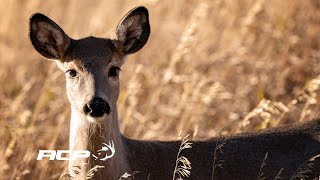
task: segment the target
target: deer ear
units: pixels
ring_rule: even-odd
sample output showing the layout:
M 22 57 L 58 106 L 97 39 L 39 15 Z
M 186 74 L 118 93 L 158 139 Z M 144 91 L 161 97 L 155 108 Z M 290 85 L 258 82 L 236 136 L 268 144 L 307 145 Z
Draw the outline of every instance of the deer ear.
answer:
M 116 46 L 125 54 L 131 54 L 136 52 L 142 48 L 146 43 L 149 37 L 150 32 L 149 17 L 148 10 L 144 7 L 140 6 L 142 7 L 137 7 L 133 9 L 125 15 L 119 23 L 116 30 L 117 38 L 118 40 Z
M 36 50 L 45 57 L 51 59 L 60 59 L 64 57 L 65 53 L 68 48 L 70 44 L 71 40 L 58 25 L 50 19 L 44 15 L 39 13 L 35 13 L 30 19 L 30 38 L 33 45 Z

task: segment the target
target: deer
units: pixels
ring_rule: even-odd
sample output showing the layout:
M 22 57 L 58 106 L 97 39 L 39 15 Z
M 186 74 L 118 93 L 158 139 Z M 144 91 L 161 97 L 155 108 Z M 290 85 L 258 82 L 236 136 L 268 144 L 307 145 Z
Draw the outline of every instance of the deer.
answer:
M 126 137 L 120 133 L 117 106 L 117 100 L 119 96 L 119 77 L 120 69 L 128 56 L 142 49 L 147 42 L 150 34 L 149 13 L 146 7 L 140 6 L 132 9 L 121 19 L 116 28 L 116 37 L 112 39 L 89 36 L 81 39 L 72 39 L 51 19 L 40 13 L 33 14 L 30 18 L 30 39 L 33 46 L 39 53 L 47 59 L 54 61 L 66 76 L 66 93 L 70 103 L 71 111 L 69 142 L 70 151 L 85 150 L 92 152 L 101 151 L 101 145 L 111 140 L 115 150 L 113 156 L 105 161 L 100 161 L 93 157 L 71 159 L 68 166 L 69 172 L 75 179 L 86 179 L 87 172 L 98 165 L 104 167 L 95 172 L 94 179 L 108 179 L 112 180 L 119 179 L 125 173 L 136 172 L 135 179 L 165 180 L 174 178 L 174 171 L 181 140 L 171 141 L 142 140 Z M 320 120 L 316 119 L 307 122 L 295 124 L 253 132 L 226 136 L 213 137 L 208 139 L 192 140 L 192 148 L 185 151 L 181 151 L 181 155 L 187 157 L 191 164 L 190 173 L 188 179 L 198 180 L 215 179 L 258 179 L 261 174 L 266 179 L 305 179 L 319 177 L 320 173 L 320 161 L 316 158 L 320 151 Z M 77 173 L 72 169 L 78 167 Z M 306 167 L 305 171 L 298 171 Z

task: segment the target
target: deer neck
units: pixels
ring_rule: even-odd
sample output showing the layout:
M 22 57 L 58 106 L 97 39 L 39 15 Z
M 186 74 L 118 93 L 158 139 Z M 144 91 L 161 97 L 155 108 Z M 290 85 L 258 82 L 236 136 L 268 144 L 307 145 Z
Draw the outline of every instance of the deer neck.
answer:
M 117 179 L 126 172 L 130 172 L 130 168 L 127 162 L 126 151 L 124 140 L 124 138 L 121 134 L 119 129 L 118 120 L 117 110 L 115 109 L 110 115 L 103 118 L 98 121 L 91 122 L 86 115 L 72 109 L 70 127 L 70 150 L 86 150 L 90 151 L 91 155 L 89 158 L 78 158 L 75 160 L 69 162 L 69 171 L 76 170 L 81 173 L 76 177 L 80 176 L 79 180 L 80 179 L 85 179 L 88 171 L 93 168 L 99 166 L 98 170 L 95 174 L 94 179 L 102 179 L 107 177 L 111 179 Z M 111 145 L 113 141 L 115 151 L 114 155 L 106 160 L 100 160 L 107 155 L 111 155 L 111 151 L 107 151 L 101 155 L 97 158 L 97 153 L 102 147 L 103 143 Z M 92 156 L 95 155 L 96 157 Z

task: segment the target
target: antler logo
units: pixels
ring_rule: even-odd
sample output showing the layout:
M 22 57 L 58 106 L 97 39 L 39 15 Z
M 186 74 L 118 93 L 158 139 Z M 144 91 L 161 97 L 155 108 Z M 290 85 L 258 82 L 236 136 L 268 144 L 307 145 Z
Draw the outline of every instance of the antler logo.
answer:
M 110 142 L 109 140 L 109 144 L 104 143 L 103 142 L 102 147 L 101 149 L 97 151 L 98 155 L 98 156 L 97 156 L 93 154 L 92 155 L 95 159 L 96 160 L 97 160 L 99 155 L 100 156 L 104 154 L 105 154 L 103 158 L 98 158 L 100 159 L 98 160 L 105 161 L 113 157 L 115 153 L 115 150 L 113 141 Z M 111 154 L 108 155 L 107 151 L 108 153 L 110 150 Z

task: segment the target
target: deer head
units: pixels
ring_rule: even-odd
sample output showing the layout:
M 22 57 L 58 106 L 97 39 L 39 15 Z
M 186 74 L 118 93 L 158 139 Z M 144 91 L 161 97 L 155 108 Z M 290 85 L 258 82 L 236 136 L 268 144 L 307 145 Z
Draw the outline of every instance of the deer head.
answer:
M 71 105 L 72 110 L 87 116 L 87 120 L 94 122 L 110 117 L 117 111 L 116 104 L 119 94 L 119 75 L 120 69 L 127 55 L 134 53 L 141 49 L 146 43 L 150 33 L 150 29 L 148 11 L 145 7 L 137 7 L 126 14 L 119 23 L 116 29 L 116 39 L 89 37 L 77 40 L 71 38 L 53 21 L 44 15 L 38 13 L 33 15 L 30 20 L 30 36 L 33 46 L 40 54 L 49 59 L 55 61 L 60 69 L 65 73 L 66 79 L 66 85 L 67 95 Z

